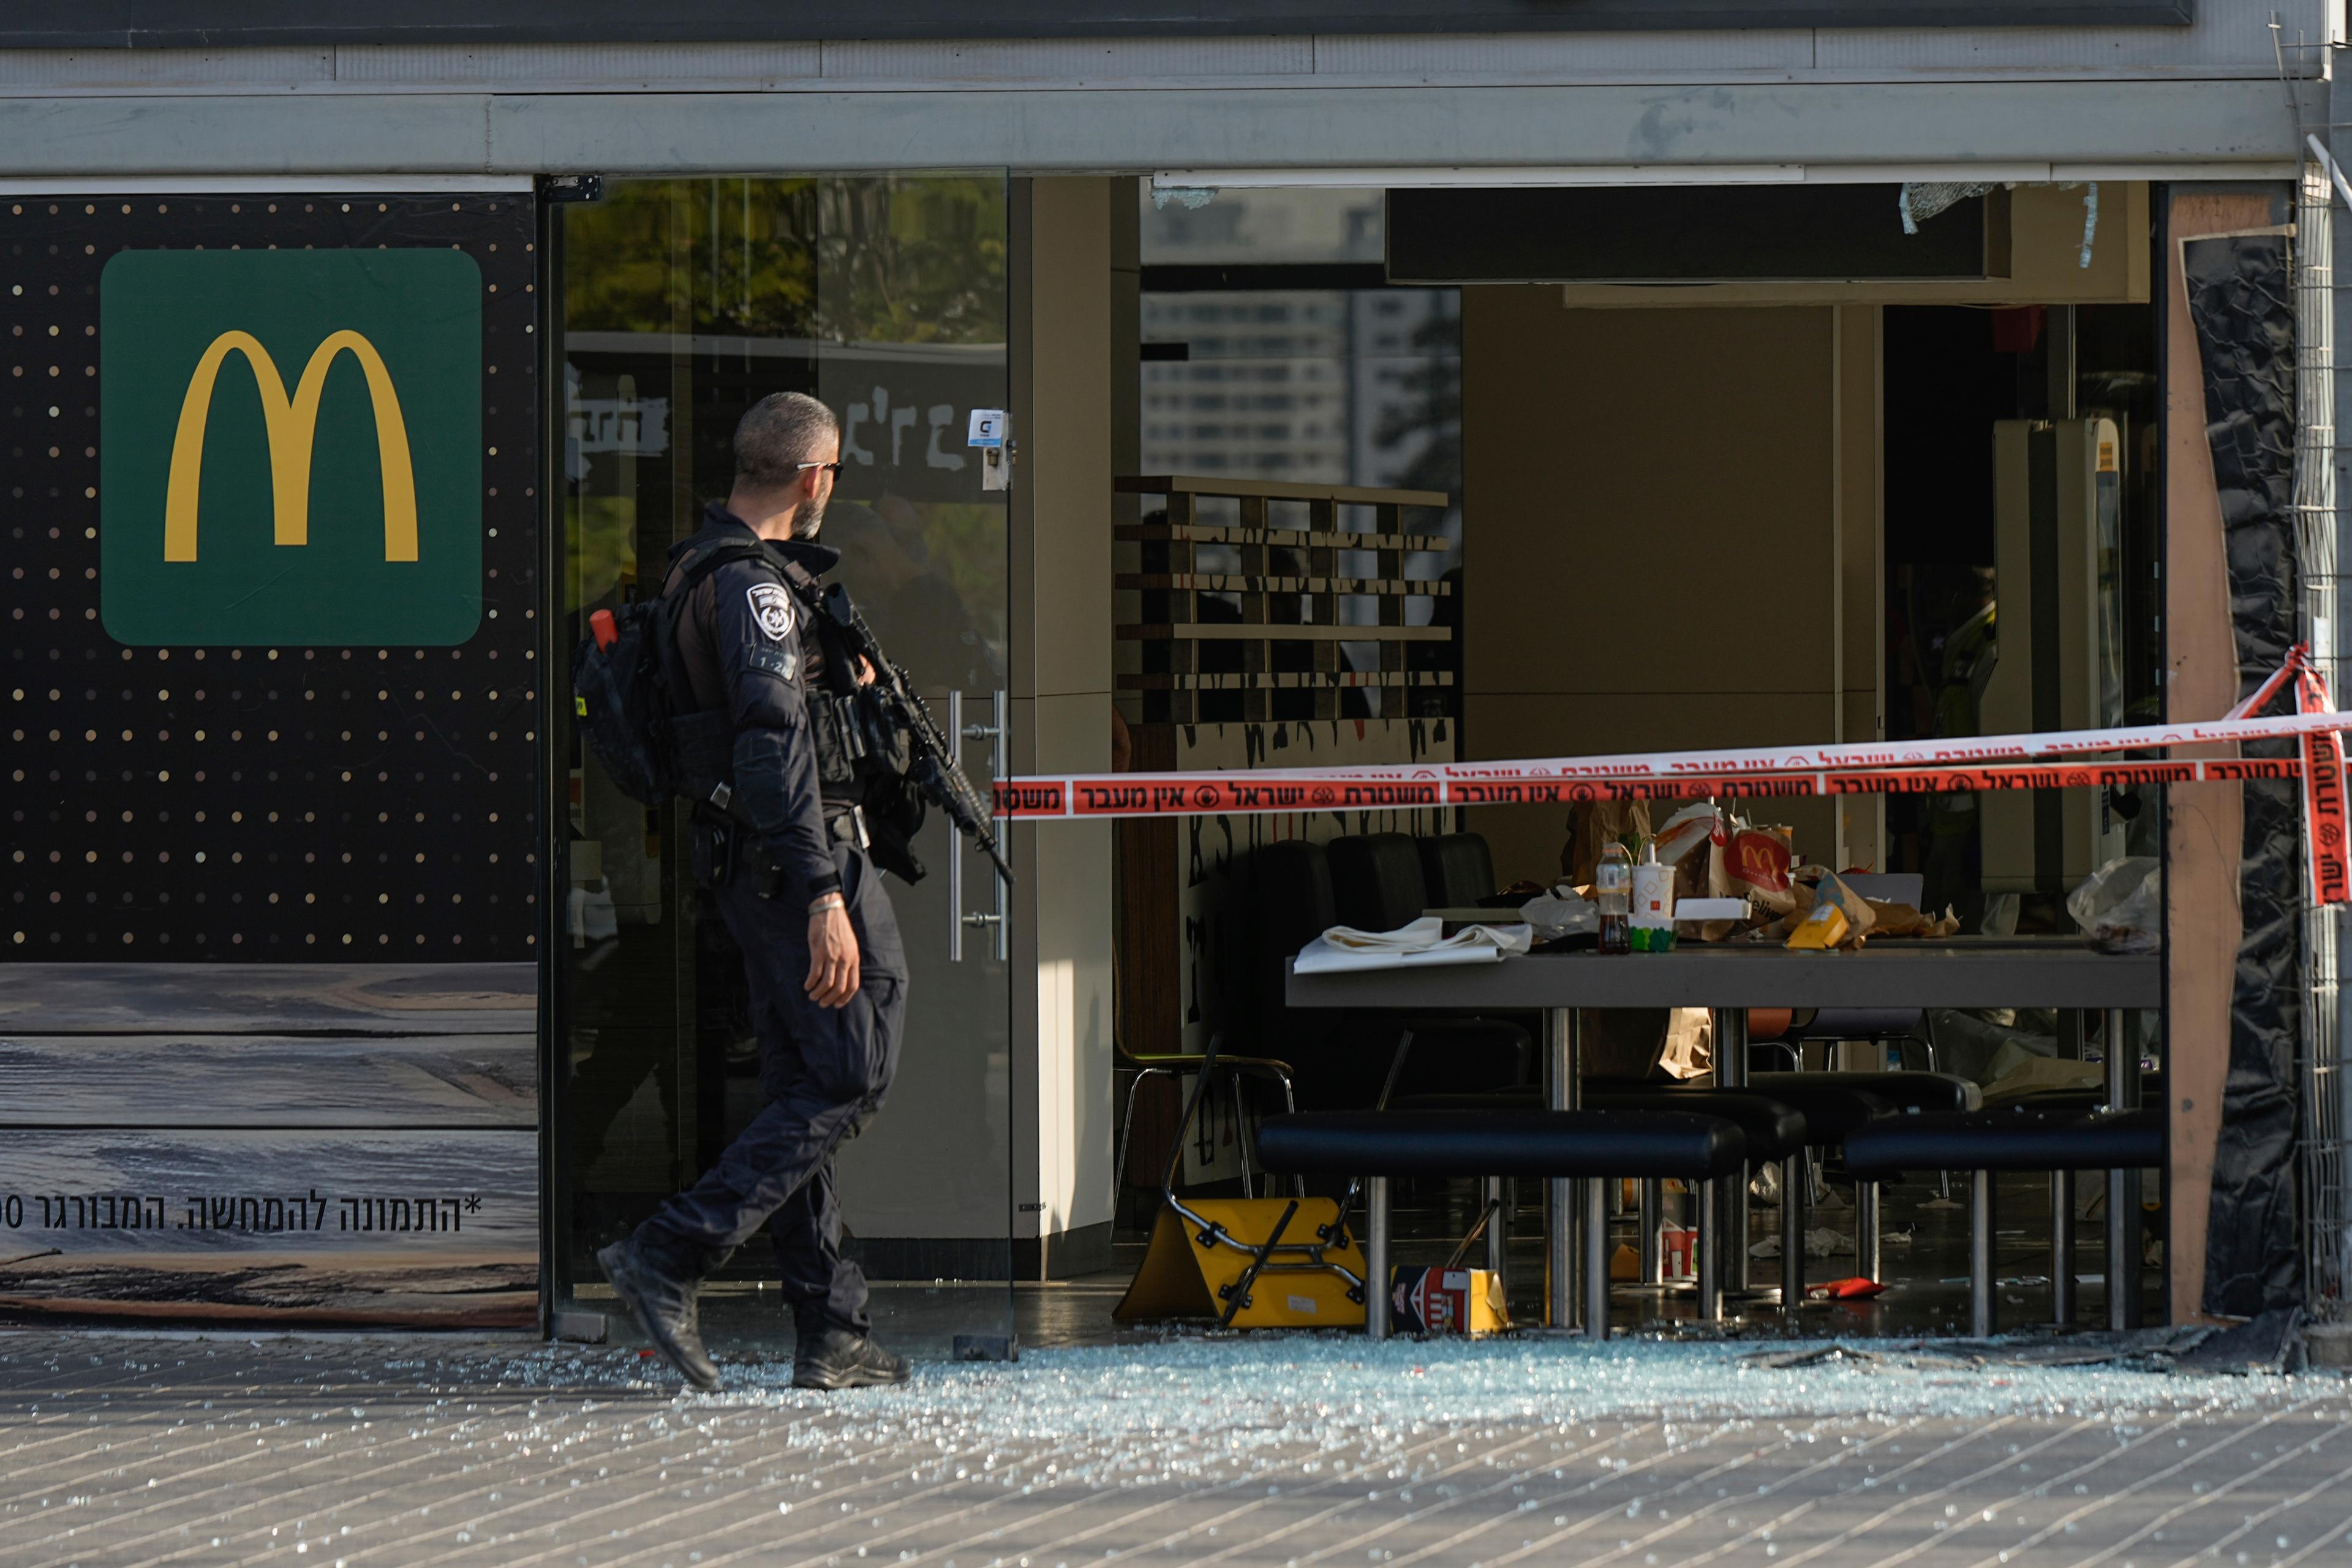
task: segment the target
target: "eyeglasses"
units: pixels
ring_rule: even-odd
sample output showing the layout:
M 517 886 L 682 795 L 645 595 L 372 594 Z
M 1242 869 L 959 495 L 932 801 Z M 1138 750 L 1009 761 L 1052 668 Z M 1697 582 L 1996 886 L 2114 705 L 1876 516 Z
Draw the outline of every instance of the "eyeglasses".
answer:
M 845 465 L 842 461 L 825 462 L 818 462 L 812 461 L 796 464 L 796 469 L 803 470 L 814 468 L 825 470 L 830 476 L 837 480 L 844 470 Z

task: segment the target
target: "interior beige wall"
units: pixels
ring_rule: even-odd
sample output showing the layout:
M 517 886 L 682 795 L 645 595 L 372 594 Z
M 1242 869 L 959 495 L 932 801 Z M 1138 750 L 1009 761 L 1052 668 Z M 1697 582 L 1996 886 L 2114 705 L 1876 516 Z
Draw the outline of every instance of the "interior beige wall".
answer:
M 1134 223 L 1132 184 L 1101 178 L 1016 180 L 1012 203 L 1013 436 L 1018 446 L 1012 503 L 1012 767 L 1014 773 L 1108 771 L 1111 730 L 1110 504 L 1114 454 L 1113 382 L 1115 222 Z M 1012 972 L 1016 1236 L 1047 1237 L 1043 1268 L 1050 1275 L 1107 1265 L 1111 1202 L 1112 838 L 1107 823 L 1066 823 L 1013 827 L 1009 837 L 1016 876 Z M 1085 1248 L 1056 1247 L 1055 1238 L 1097 1228 Z
M 1885 737 L 1885 674 L 1884 350 L 1883 307 L 1864 304 L 1836 308 L 1836 554 L 1838 559 L 1839 632 L 1837 666 L 1832 687 L 1840 694 L 1835 739 L 1843 742 L 1871 742 Z M 1836 866 L 1885 868 L 1885 797 L 1864 794 L 1838 801 Z
M 1465 757 L 1486 759 L 1832 740 L 1866 711 L 1876 725 L 1876 309 L 1865 307 L 1565 310 L 1556 286 L 1476 287 L 1464 289 L 1465 589 Z M 1553 874 L 1563 833 L 1560 810 L 1531 807 L 1477 810 L 1470 826 L 1489 836 L 1503 879 Z M 1758 816 L 1795 826 L 1801 852 L 1827 859 L 1839 852 L 1832 802 L 1775 802 Z

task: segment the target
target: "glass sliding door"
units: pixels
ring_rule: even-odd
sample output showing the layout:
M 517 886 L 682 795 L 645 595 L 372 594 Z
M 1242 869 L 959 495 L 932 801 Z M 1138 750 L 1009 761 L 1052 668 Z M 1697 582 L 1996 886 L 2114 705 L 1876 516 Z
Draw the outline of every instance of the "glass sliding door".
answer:
M 745 407 L 777 390 L 816 395 L 842 419 L 844 466 L 821 537 L 844 553 L 838 572 L 885 647 L 913 676 L 944 727 L 952 707 L 971 731 L 992 727 L 1008 669 L 1006 494 L 983 489 L 979 454 L 965 445 L 972 410 L 1007 406 L 1006 181 L 995 173 L 850 177 L 761 176 L 609 182 L 601 201 L 557 208 L 566 634 L 576 639 L 592 610 L 656 593 L 670 547 L 699 528 L 704 505 L 729 493 L 732 426 Z M 618 792 L 573 733 L 570 736 L 569 940 L 559 954 L 558 1027 L 570 1050 L 555 1097 L 557 1307 L 614 1311 L 592 1255 L 709 1165 L 762 1103 L 739 952 L 693 883 L 683 807 L 648 810 Z M 986 867 L 933 812 L 915 844 L 929 874 L 914 886 L 884 878 L 906 945 L 911 980 L 899 1070 L 882 1112 L 837 1157 L 848 1244 L 873 1282 L 877 1334 L 918 1352 L 944 1352 L 952 1335 L 1010 1336 L 1009 987 L 992 927 L 962 920 L 995 909 Z M 713 1349 L 791 1340 L 772 1251 L 760 1240 L 740 1248 L 705 1300 Z M 990 734 L 965 741 L 966 770 L 984 792 L 997 748 Z

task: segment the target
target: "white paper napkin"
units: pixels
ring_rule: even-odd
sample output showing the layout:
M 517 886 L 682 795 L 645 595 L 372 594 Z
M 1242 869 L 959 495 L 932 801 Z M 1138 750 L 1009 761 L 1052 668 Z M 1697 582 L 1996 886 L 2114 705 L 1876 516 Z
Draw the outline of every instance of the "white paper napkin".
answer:
M 1532 942 L 1532 930 L 1525 923 L 1465 926 L 1450 938 L 1443 935 L 1443 919 L 1427 915 L 1394 931 L 1369 932 L 1348 927 L 1332 927 L 1305 947 L 1295 963 L 1294 973 L 1311 973 L 1463 963 L 1497 962 L 1508 954 L 1528 952 Z

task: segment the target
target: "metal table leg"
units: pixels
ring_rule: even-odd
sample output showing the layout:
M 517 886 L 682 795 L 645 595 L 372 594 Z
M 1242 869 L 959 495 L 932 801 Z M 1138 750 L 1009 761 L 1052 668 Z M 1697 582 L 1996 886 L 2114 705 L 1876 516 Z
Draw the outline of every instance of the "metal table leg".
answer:
M 1856 1238 L 1857 1271 L 1861 1277 L 1875 1281 L 1881 1277 L 1881 1256 L 1880 1188 L 1875 1181 L 1856 1180 Z
M 2138 1326 L 2139 1229 L 2138 1171 L 2110 1170 L 2106 1173 L 2105 1250 L 2105 1263 L 2107 1325 L 2111 1331 L 2125 1331 Z M 2137 1062 L 2124 1042 L 2124 1011 L 2112 1009 L 2105 1014 L 2105 1059 L 2106 1097 L 2111 1109 L 2135 1109 L 2138 1103 Z
M 1805 1254 L 1807 1159 L 1801 1149 L 1784 1159 L 1781 1167 L 1781 1302 L 1784 1312 L 1792 1312 L 1803 1304 L 1805 1287 Z
M 1699 1321 L 1710 1323 L 1720 1322 L 1723 1313 L 1722 1266 L 1719 1250 L 1711 1241 L 1718 1230 L 1719 1216 L 1720 1182 L 1701 1181 L 1695 1184 L 1699 1195 L 1698 1211 L 1699 1245 L 1696 1247 Z
M 2072 1172 L 2062 1169 L 2050 1173 L 2050 1198 L 2052 1242 L 2049 1267 L 2051 1284 L 2051 1321 L 2057 1325 L 2071 1325 L 2075 1313 L 2074 1214 Z
M 1700 1238 L 1703 1246 L 1720 1250 L 1723 1260 L 1722 1285 L 1728 1293 L 1744 1293 L 1749 1289 L 1748 1227 L 1748 1185 L 1751 1171 L 1747 1166 L 1720 1180 L 1724 1191 L 1714 1228 Z M 1717 1008 L 1712 1012 L 1716 1082 L 1723 1089 L 1743 1089 L 1748 1086 L 1747 1047 L 1747 1012 L 1745 1008 Z
M 1663 1262 L 1660 1230 L 1664 1221 L 1664 1182 L 1659 1178 L 1643 1178 L 1640 1189 L 1640 1233 L 1638 1246 L 1640 1280 L 1643 1285 L 1655 1286 L 1663 1283 Z
M 1501 1177 L 1488 1177 L 1484 1184 L 1484 1197 L 1486 1210 L 1485 1244 L 1486 1269 L 1499 1281 L 1503 1279 L 1506 1268 L 1509 1208 L 1507 1199 L 1507 1180 Z
M 1610 1331 L 1609 1227 L 1607 1221 L 1607 1194 L 1612 1181 L 1594 1179 L 1585 1181 L 1586 1205 L 1585 1215 L 1583 1329 L 1590 1338 L 1605 1341 Z
M 1972 1172 L 1972 1190 L 1969 1273 L 1971 1335 L 1979 1339 L 1988 1338 L 1995 1332 L 1995 1294 L 1997 1287 L 1994 1267 L 1994 1173 L 1981 1169 Z
M 1386 1176 L 1374 1176 L 1366 1179 L 1365 1191 L 1367 1215 L 1364 1250 L 1366 1265 L 1366 1336 L 1378 1341 L 1391 1336 L 1390 1289 L 1390 1257 L 1391 1247 L 1390 1181 Z
M 1578 1183 L 1572 1179 L 1548 1179 L 1546 1272 L 1547 1323 L 1555 1328 L 1567 1328 L 1575 1321 L 1577 1303 L 1575 1280 Z M 1544 1014 L 1546 1071 L 1549 1106 L 1555 1110 L 1579 1109 L 1577 1017 L 1573 1009 L 1550 1009 Z

